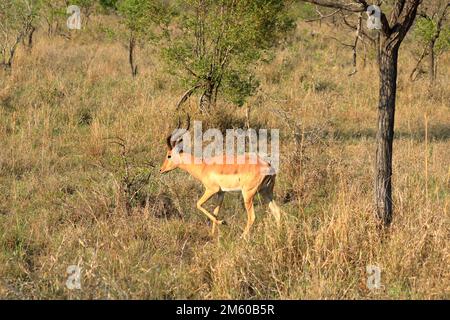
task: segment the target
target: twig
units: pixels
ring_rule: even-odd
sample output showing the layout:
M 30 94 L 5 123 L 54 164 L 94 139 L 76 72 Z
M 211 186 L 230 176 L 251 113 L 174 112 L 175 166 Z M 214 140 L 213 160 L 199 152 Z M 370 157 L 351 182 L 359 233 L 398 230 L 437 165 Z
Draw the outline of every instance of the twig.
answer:
M 316 7 L 316 11 L 319 15 L 319 17 L 312 19 L 305 20 L 305 22 L 312 22 L 325 19 L 331 17 L 340 12 L 341 12 L 341 9 L 338 9 L 329 14 L 325 15 L 322 14 Z
M 348 75 L 350 76 L 354 75 L 357 71 L 357 49 L 358 41 L 360 38 L 360 33 L 362 22 L 362 13 L 359 13 L 355 39 L 353 45 L 352 49 L 353 51 L 353 64 L 354 70 Z

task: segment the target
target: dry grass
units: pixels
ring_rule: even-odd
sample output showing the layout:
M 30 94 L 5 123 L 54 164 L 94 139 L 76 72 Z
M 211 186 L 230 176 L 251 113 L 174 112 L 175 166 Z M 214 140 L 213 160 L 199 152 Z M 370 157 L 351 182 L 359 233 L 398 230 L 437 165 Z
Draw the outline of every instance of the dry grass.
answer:
M 165 149 L 164 138 L 174 123 L 173 107 L 182 90 L 164 70 L 154 49 L 142 49 L 139 53 L 140 76 L 133 81 L 129 74 L 126 51 L 120 43 L 80 35 L 69 41 L 38 34 L 36 44 L 31 54 L 20 51 L 13 74 L 0 80 L 0 298 L 160 298 L 194 298 L 361 299 L 445 299 L 450 297 L 449 247 L 450 123 L 448 80 L 449 57 L 441 57 L 439 82 L 430 89 L 425 79 L 412 83 L 406 78 L 413 64 L 408 42 L 401 48 L 394 162 L 395 215 L 392 227 L 384 232 L 377 230 L 372 213 L 372 182 L 376 117 L 377 75 L 372 60 L 353 77 L 346 76 L 351 70 L 350 52 L 322 35 L 313 35 L 300 25 L 293 43 L 279 50 L 272 62 L 261 64 L 258 69 L 263 84 L 258 94 L 250 100 L 252 125 L 281 129 L 281 167 L 276 191 L 285 215 L 282 228 L 277 229 L 271 216 L 266 214 L 262 206 L 257 206 L 257 219 L 249 242 L 240 239 L 246 216 L 239 196 L 227 195 L 222 214 L 230 225 L 221 228 L 218 239 L 209 239 L 207 219 L 196 210 L 195 203 L 202 190 L 200 184 L 180 171 L 161 177 L 156 173 Z M 120 137 L 126 141 L 128 159 L 133 166 L 129 174 L 142 188 L 132 201 L 124 190 L 125 172 L 119 148 L 111 142 L 111 137 Z M 222 104 L 225 111 L 207 121 L 209 126 L 244 122 L 245 110 Z M 82 290 L 71 290 L 65 288 L 66 268 L 74 263 L 82 267 Z M 379 265 L 382 270 L 382 289 L 371 291 L 366 288 L 366 265 Z M 195 112 L 195 98 L 189 107 L 195 119 L 202 118 Z M 428 141 L 425 145 L 425 113 L 428 118 Z M 294 144 L 294 134 L 297 129 L 302 141 Z

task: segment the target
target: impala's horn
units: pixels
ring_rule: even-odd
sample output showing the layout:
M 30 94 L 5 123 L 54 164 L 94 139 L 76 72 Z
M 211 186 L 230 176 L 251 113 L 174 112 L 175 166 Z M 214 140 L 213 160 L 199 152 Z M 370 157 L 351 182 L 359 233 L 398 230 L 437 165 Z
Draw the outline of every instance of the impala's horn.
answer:
M 181 135 L 177 132 L 175 132 L 167 137 L 166 140 L 167 145 L 170 150 L 174 148 L 178 143 L 182 142 L 182 133 Z M 189 130 L 190 126 L 190 116 L 188 113 L 187 118 L 187 123 L 185 131 L 183 131 L 183 134 Z M 179 130 L 181 125 L 181 121 L 180 117 L 178 118 L 177 127 L 175 131 Z
M 186 131 L 189 131 L 190 125 L 190 116 L 191 115 L 187 114 L 187 124 Z
M 172 149 L 171 136 L 170 134 L 168 137 L 167 135 L 166 142 L 169 149 L 170 150 Z
M 183 141 L 182 137 L 185 133 L 189 131 L 190 125 L 190 116 L 191 115 L 187 114 L 186 127 L 185 129 L 181 129 L 181 131 L 177 136 L 177 138 L 175 140 L 174 146 L 182 142 Z M 180 117 L 178 120 L 178 125 L 179 123 L 180 125 Z M 177 130 L 178 129 L 180 129 L 180 127 L 179 124 Z

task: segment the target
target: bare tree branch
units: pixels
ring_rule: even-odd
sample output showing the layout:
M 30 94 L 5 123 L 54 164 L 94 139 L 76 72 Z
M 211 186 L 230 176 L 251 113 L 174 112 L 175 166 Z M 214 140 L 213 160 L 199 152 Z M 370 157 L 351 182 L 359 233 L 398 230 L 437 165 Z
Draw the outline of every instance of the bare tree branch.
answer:
M 434 47 L 436 42 L 440 35 L 442 28 L 442 24 L 445 19 L 448 7 L 450 6 L 450 2 L 447 2 L 440 13 L 438 9 L 430 15 L 426 11 L 422 11 L 417 14 L 426 19 L 435 20 L 437 15 L 436 30 L 430 40 L 429 38 L 428 44 L 423 50 L 415 66 L 411 72 L 410 77 L 411 81 L 416 81 L 417 71 L 420 65 L 425 57 L 431 55 L 431 62 L 430 71 L 431 75 L 430 76 L 433 81 L 434 77 Z
M 365 32 L 363 28 L 361 27 L 359 31 L 361 36 L 363 36 L 367 39 L 373 44 L 377 43 L 376 42 L 376 39 Z M 342 19 L 342 20 L 346 26 L 356 31 L 358 28 L 358 26 L 356 25 L 352 25 L 347 19 L 346 15 L 345 15 L 341 13 Z
M 303 0 L 301 1 L 307 2 L 325 7 L 332 8 L 349 11 L 354 12 L 362 12 L 366 10 L 367 6 L 367 4 L 363 1 L 358 1 L 358 3 L 354 2 L 348 3 L 344 3 L 339 1 L 325 0 Z
M 329 14 L 325 15 L 323 15 L 316 7 L 316 11 L 319 15 L 319 17 L 317 18 L 306 20 L 304 21 L 307 22 L 312 22 L 325 19 L 326 18 L 328 18 L 342 11 L 340 10 L 342 9 L 338 9 Z
M 417 12 L 418 4 L 423 0 L 397 0 L 395 8 L 391 15 L 391 26 L 392 24 L 391 32 L 394 36 L 396 42 L 400 41 L 401 42 L 414 21 L 411 17 L 415 17 Z M 396 11 L 401 10 L 400 13 Z
M 176 105 L 176 109 L 178 109 L 195 91 L 197 89 L 202 86 L 201 85 L 201 84 L 197 84 L 191 88 L 184 93 Z
M 360 38 L 361 37 L 360 34 L 362 27 L 362 13 L 359 13 L 358 21 L 357 26 L 356 34 L 354 42 L 352 47 L 353 53 L 353 64 L 354 70 L 348 75 L 350 76 L 354 75 L 357 71 L 357 49 L 358 41 Z
M 410 74 L 410 78 L 413 82 L 416 78 L 416 73 L 422 61 L 427 54 L 427 47 L 425 47 L 415 66 Z
M 310 3 L 318 5 L 325 7 L 338 9 L 355 13 L 362 12 L 366 11 L 369 5 L 365 0 L 355 0 L 349 3 L 344 3 L 338 0 L 332 1 L 334 0 L 301 0 L 301 1 Z M 382 32 L 386 35 L 390 35 L 391 31 L 390 25 L 384 13 L 382 11 L 380 16 L 382 27 Z M 403 1 L 405 0 L 400 0 Z

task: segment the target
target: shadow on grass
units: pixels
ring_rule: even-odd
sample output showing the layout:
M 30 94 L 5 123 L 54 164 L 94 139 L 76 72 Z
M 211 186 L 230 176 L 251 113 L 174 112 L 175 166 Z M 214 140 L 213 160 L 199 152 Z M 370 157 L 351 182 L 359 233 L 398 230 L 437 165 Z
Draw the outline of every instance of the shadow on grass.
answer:
M 349 140 L 368 139 L 376 139 L 376 129 L 364 128 L 359 130 L 354 130 L 338 129 L 332 133 L 332 134 L 335 139 L 347 141 Z M 428 141 L 446 141 L 450 140 L 450 125 L 440 124 L 432 125 L 428 128 Z M 413 130 L 409 131 L 405 131 L 404 129 L 399 129 L 395 130 L 394 139 L 401 139 L 414 140 L 418 142 L 423 142 L 425 139 L 425 129 L 423 128 Z

